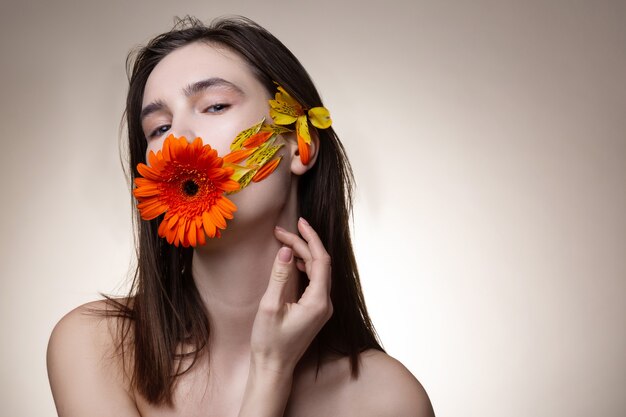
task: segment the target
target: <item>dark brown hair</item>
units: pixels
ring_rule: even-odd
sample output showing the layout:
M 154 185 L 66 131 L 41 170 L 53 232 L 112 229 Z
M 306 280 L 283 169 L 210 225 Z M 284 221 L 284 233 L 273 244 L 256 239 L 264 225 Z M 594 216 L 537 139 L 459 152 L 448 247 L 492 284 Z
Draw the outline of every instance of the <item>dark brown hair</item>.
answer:
M 207 314 L 191 275 L 192 248 L 173 247 L 157 235 L 157 226 L 163 217 L 143 222 L 134 209 L 137 249 L 137 265 L 128 299 L 117 299 L 103 294 L 111 308 L 104 314 L 122 318 L 117 346 L 123 358 L 132 356 L 131 383 L 151 404 L 172 404 L 173 390 L 177 377 L 188 371 L 203 354 L 207 354 L 210 331 Z M 319 152 L 315 165 L 299 179 L 298 200 L 300 213 L 316 229 L 332 260 L 332 276 L 331 299 L 334 312 L 306 351 L 316 356 L 318 371 L 323 357 L 330 353 L 349 356 L 352 376 L 357 379 L 359 372 L 358 353 L 371 348 L 383 351 L 366 309 L 351 241 L 349 221 L 352 210 L 353 175 L 345 151 L 333 129 L 319 130 Z M 284 87 L 288 93 L 306 107 L 323 106 L 322 101 L 310 77 L 297 59 L 280 41 L 259 25 L 244 17 L 220 19 L 207 26 L 193 17 L 180 18 L 172 30 L 154 38 L 144 47 L 128 56 L 129 87 L 125 115 L 128 130 L 129 172 L 132 181 L 138 176 L 136 165 L 145 161 L 147 143 L 140 122 L 140 114 L 145 84 L 152 70 L 170 52 L 194 42 L 205 42 L 226 47 L 240 55 L 270 95 L 275 91 L 274 81 Z M 180 353 L 177 349 L 182 344 L 193 347 L 190 352 Z M 182 358 L 190 358 L 192 363 L 183 369 Z M 301 276 L 299 284 L 302 293 L 307 281 Z

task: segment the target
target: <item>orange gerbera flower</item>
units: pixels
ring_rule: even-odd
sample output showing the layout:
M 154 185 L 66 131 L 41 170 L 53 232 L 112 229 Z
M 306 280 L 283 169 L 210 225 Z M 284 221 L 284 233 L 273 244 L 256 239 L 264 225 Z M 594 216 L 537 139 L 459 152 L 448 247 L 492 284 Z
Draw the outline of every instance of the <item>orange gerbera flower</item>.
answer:
M 226 229 L 226 219 L 232 219 L 236 206 L 224 194 L 239 189 L 239 183 L 231 178 L 235 170 L 224 165 L 223 158 L 217 156 L 217 152 L 207 144 L 203 145 L 201 138 L 196 138 L 190 145 L 184 137 L 177 138 L 170 134 L 164 141 L 163 148 L 156 153 L 151 151 L 148 157 L 150 166 L 142 163 L 138 164 L 137 169 L 142 176 L 135 179 L 136 188 L 132 192 L 139 202 L 138 206 L 142 219 L 150 220 L 166 213 L 158 228 L 158 234 L 173 245 L 186 247 L 206 244 L 205 235 L 211 238 L 220 236 L 220 229 Z
M 284 88 L 278 85 L 274 100 L 269 100 L 270 108 L 270 115 L 276 125 L 289 125 L 295 122 L 296 126 L 296 132 L 300 157 L 303 164 L 307 164 L 310 159 L 310 148 L 311 138 L 308 123 L 308 119 L 316 128 L 325 129 L 331 126 L 332 122 L 329 111 L 324 107 L 315 107 L 307 110 L 296 100 L 289 95 Z

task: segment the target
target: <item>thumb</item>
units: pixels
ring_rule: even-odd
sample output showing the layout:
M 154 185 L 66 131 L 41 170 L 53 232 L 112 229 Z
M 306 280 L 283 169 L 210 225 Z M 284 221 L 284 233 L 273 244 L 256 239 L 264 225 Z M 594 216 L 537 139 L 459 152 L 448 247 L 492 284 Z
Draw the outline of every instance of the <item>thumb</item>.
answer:
M 263 298 L 264 302 L 267 306 L 282 307 L 285 301 L 286 295 L 286 289 L 288 286 L 290 276 L 293 265 L 293 254 L 292 249 L 284 245 L 278 252 L 274 262 L 268 286 Z

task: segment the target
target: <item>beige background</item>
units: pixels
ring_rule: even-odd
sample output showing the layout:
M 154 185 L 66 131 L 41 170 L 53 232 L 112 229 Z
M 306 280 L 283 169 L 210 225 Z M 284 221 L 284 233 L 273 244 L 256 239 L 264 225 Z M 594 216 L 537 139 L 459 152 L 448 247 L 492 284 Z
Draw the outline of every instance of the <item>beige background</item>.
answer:
M 268 28 L 299 56 L 317 83 L 352 160 L 358 182 L 355 235 L 366 300 L 388 353 L 402 361 L 427 388 L 438 416 L 626 416 L 626 14 L 625 1 L 480 1 L 470 2 L 252 1 L 169 1 L 65 1 L 2 3 L 0 11 L 0 113 L 1 117 L 0 186 L 3 194 L 0 221 L 0 416 L 54 416 L 45 368 L 45 349 L 51 329 L 61 316 L 81 303 L 97 298 L 97 291 L 112 292 L 124 287 L 131 254 L 130 198 L 118 157 L 118 130 L 126 87 L 124 60 L 130 48 L 171 27 L 172 17 L 189 13 L 206 20 L 225 14 L 245 14 Z

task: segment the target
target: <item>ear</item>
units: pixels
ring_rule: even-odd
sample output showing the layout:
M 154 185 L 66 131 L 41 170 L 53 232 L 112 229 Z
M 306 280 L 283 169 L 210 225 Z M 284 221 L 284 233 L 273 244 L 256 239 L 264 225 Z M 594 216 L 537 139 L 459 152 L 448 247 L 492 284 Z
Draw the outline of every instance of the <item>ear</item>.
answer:
M 295 175 L 302 175 L 308 171 L 315 163 L 318 155 L 319 145 L 319 138 L 317 129 L 314 128 L 310 129 L 311 142 L 309 145 L 309 160 L 305 165 L 301 160 L 296 134 L 294 131 L 290 136 L 288 143 L 291 159 L 291 172 Z

